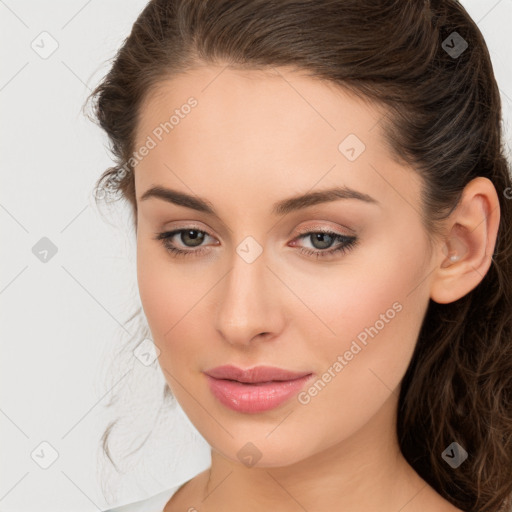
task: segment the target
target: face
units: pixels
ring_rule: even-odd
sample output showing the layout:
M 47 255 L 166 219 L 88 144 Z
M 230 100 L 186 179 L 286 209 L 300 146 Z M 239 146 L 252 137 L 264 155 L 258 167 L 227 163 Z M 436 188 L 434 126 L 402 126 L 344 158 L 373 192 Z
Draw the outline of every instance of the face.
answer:
M 137 204 L 137 274 L 140 295 L 165 378 L 187 416 L 210 445 L 228 459 L 239 462 L 250 441 L 261 455 L 255 466 L 286 466 L 351 439 L 397 396 L 397 390 L 411 358 L 428 302 L 429 242 L 419 216 L 421 182 L 416 172 L 395 162 L 384 143 L 381 128 L 382 111 L 343 90 L 287 68 L 278 68 L 278 72 L 224 70 L 220 67 L 201 67 L 163 83 L 142 107 L 135 148 L 149 147 L 135 169 Z M 229 407 L 212 393 L 205 371 L 227 364 L 245 369 L 263 365 L 310 374 L 284 401 L 267 410 L 244 410 L 246 394 L 231 399 L 239 408 Z M 191 202 L 142 195 L 156 185 L 203 201 L 210 210 L 193 208 Z M 286 200 L 335 188 L 351 190 L 353 194 L 333 194 L 323 202 Z

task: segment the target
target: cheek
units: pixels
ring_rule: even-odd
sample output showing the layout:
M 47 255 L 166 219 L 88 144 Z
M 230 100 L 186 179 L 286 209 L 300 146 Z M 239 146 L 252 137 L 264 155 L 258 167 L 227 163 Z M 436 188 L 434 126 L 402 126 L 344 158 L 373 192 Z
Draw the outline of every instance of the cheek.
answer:
M 308 350 L 322 366 L 317 370 L 321 373 L 328 370 L 342 356 L 343 371 L 338 364 L 336 375 L 346 374 L 344 379 L 338 377 L 333 388 L 338 386 L 347 389 L 342 382 L 345 378 L 350 380 L 350 386 L 355 385 L 362 389 L 368 388 L 368 394 L 378 386 L 394 389 L 399 383 L 410 361 L 428 304 L 428 290 L 425 278 L 430 270 L 424 258 L 426 246 L 420 229 L 402 247 L 381 239 L 369 244 L 355 256 L 323 276 L 319 273 L 313 278 L 304 279 L 301 285 L 301 296 L 310 309 L 316 313 L 316 318 L 309 314 L 307 319 L 300 320 L 300 328 L 309 344 Z
M 428 289 L 420 284 L 429 271 L 418 257 L 422 250 L 420 242 L 416 246 L 398 250 L 388 246 L 385 260 L 383 248 L 367 257 L 377 266 L 369 265 L 367 260 L 349 274 L 342 272 L 330 281 L 328 291 L 322 296 L 312 293 L 313 302 L 307 304 L 319 314 L 335 335 L 315 321 L 306 335 L 310 343 L 307 354 L 315 358 L 318 377 L 300 398 L 304 428 L 313 430 L 321 424 L 325 441 L 346 438 L 360 429 L 376 414 L 393 392 L 398 396 L 398 387 L 409 364 L 428 304 Z M 327 446 L 313 436 L 309 441 L 319 449 Z M 308 329 L 308 322 L 301 322 L 301 331 Z M 317 335 L 320 328 L 327 334 L 321 336 Z
M 396 294 L 390 293 L 388 298 L 368 300 L 365 310 L 354 317 L 341 316 L 335 327 L 340 336 L 335 343 L 323 344 L 314 352 L 319 370 L 318 378 L 298 398 L 303 408 L 300 416 L 303 432 L 314 432 L 322 424 L 322 439 L 306 434 L 310 443 L 316 450 L 325 449 L 335 440 L 347 439 L 361 429 L 379 412 L 389 398 L 398 400 L 399 386 L 411 359 L 425 309 L 412 301 L 405 301 L 403 296 L 393 303 Z
M 169 320 L 166 313 L 173 310 L 174 304 L 168 302 L 173 295 L 166 281 L 168 274 L 165 270 L 161 257 L 157 255 L 150 241 L 141 240 L 141 232 L 139 227 L 137 246 L 137 277 L 139 293 L 144 312 L 153 333 L 161 332 L 164 327 L 169 328 Z M 166 317 L 167 319 L 167 326 L 162 325 Z
M 377 323 L 378 332 L 390 331 L 388 324 L 400 325 L 404 328 L 412 322 L 415 326 L 420 321 L 429 298 L 425 288 L 427 277 L 430 271 L 425 255 L 427 251 L 426 241 L 420 226 L 395 226 L 393 232 L 389 231 L 385 234 L 371 234 L 349 255 L 343 257 L 337 265 L 320 267 L 313 273 L 303 273 L 299 276 L 293 274 L 293 270 L 285 270 L 287 282 L 295 282 L 295 290 L 300 290 L 300 296 L 312 312 L 316 313 L 316 318 L 308 314 L 308 324 L 304 321 L 302 327 L 307 329 L 307 325 L 311 326 L 308 340 L 315 341 L 320 349 L 328 341 L 327 347 L 340 343 L 337 348 L 344 348 L 343 343 L 356 337 L 362 332 L 363 340 L 365 329 Z M 401 231 L 411 233 L 409 240 L 398 243 Z
M 167 256 L 164 248 L 159 247 L 157 241 L 146 240 L 139 238 L 137 242 L 137 278 L 140 298 L 147 320 L 155 341 L 161 351 L 165 350 L 167 339 L 172 337 L 175 325 L 181 316 L 185 315 L 183 308 L 184 304 L 188 304 L 187 289 L 192 293 L 193 287 L 183 289 L 183 278 L 176 274 L 176 268 Z
M 178 368 L 181 373 L 190 369 L 195 361 L 197 367 L 198 346 L 205 338 L 205 318 L 201 314 L 210 299 L 209 294 L 219 277 L 215 276 L 206 276 L 201 266 L 188 265 L 176 263 L 156 241 L 142 239 L 142 233 L 137 242 L 137 278 L 140 298 L 154 342 L 161 352 L 159 359 L 162 366 L 172 373 Z

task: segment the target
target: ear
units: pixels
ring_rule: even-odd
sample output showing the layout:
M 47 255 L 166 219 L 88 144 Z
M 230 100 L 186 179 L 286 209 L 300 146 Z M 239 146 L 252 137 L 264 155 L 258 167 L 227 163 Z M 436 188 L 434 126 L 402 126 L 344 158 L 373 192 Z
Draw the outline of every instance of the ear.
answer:
M 435 261 L 436 268 L 431 281 L 430 296 L 433 301 L 443 304 L 453 302 L 466 295 L 480 283 L 489 269 L 496 242 L 500 218 L 500 211 L 499 200 L 495 187 L 489 179 L 482 177 L 477 177 L 467 184 L 463 192 L 459 205 L 446 221 L 446 234 L 441 240 L 438 250 L 438 255 Z

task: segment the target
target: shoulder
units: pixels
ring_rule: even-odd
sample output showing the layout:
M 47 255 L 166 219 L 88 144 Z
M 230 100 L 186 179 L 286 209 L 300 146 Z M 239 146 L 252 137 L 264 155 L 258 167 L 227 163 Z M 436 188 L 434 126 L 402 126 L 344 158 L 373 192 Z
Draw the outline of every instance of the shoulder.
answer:
M 182 484 L 180 484 L 168 489 L 167 489 L 149 498 L 141 500 L 124 505 L 109 509 L 103 512 L 162 512 L 166 504 L 173 495 L 175 494 Z

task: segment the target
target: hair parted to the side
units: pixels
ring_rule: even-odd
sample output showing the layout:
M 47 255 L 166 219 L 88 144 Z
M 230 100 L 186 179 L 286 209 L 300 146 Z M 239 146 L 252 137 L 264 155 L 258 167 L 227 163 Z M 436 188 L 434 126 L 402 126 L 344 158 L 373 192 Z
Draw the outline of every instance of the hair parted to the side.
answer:
M 151 0 L 143 10 L 116 55 L 110 70 L 88 99 L 95 99 L 94 118 L 107 134 L 116 164 L 103 173 L 97 184 L 98 189 L 109 189 L 128 202 L 137 216 L 132 160 L 138 116 L 142 103 L 163 80 L 199 65 L 217 64 L 239 69 L 266 69 L 288 65 L 315 77 L 326 80 L 386 108 L 382 124 L 387 142 L 394 157 L 415 169 L 423 180 L 422 209 L 424 225 L 433 240 L 439 233 L 440 222 L 456 207 L 466 184 L 478 175 L 491 179 L 499 196 L 501 217 L 497 240 L 490 269 L 476 288 L 454 303 L 440 304 L 430 301 L 415 350 L 400 389 L 397 429 L 402 453 L 419 475 L 455 506 L 469 512 L 512 511 L 512 183 L 504 146 L 501 101 L 487 46 L 478 27 L 457 0 L 251 0 Z M 455 440 L 468 452 L 468 458 L 455 470 L 442 459 L 441 454 Z M 456 59 L 443 50 L 442 42 L 455 31 L 469 44 Z

